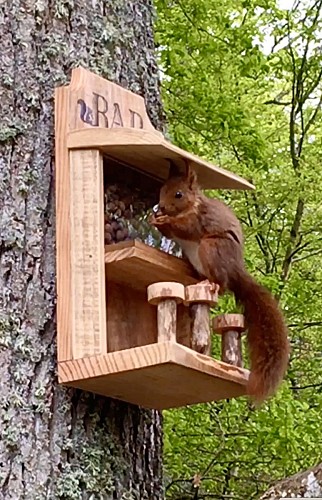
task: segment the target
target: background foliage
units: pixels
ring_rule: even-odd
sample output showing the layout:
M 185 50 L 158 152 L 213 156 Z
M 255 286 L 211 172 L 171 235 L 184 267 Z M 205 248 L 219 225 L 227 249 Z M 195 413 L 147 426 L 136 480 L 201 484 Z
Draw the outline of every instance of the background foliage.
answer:
M 273 0 L 201 0 L 156 0 L 158 15 L 156 31 L 163 85 L 163 97 L 169 121 L 169 134 L 177 144 L 251 180 L 256 186 L 256 192 L 216 192 L 209 195 L 220 196 L 231 204 L 243 223 L 246 239 L 246 259 L 249 270 L 279 297 L 290 328 L 292 352 L 288 377 L 277 396 L 255 411 L 244 398 L 166 412 L 166 436 L 165 440 L 167 495 L 169 499 L 220 498 L 246 499 L 256 498 L 273 482 L 322 461 L 320 454 L 321 436 L 318 425 L 322 404 L 321 336 L 322 314 L 321 230 L 322 220 L 320 151 L 322 139 L 321 113 L 322 79 L 322 1 L 298 0 L 291 4 L 285 0 L 278 3 Z M 221 300 L 220 311 L 233 311 L 234 303 L 230 297 Z

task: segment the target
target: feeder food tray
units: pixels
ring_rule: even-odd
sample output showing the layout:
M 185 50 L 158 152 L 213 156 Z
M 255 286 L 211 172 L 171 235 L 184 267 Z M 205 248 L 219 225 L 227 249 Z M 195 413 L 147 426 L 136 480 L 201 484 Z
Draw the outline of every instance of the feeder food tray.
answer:
M 109 347 L 113 352 L 59 362 L 59 379 L 61 383 L 150 408 L 163 409 L 240 396 L 244 394 L 248 376 L 248 370 L 233 366 L 198 353 L 186 346 L 172 342 L 152 343 L 124 349 L 127 344 L 119 343 L 125 338 L 133 345 L 137 339 L 141 342 L 151 342 L 151 326 L 156 325 L 155 308 L 146 303 L 146 287 L 157 281 L 178 281 L 186 285 L 197 283 L 198 279 L 190 265 L 181 259 L 137 241 L 128 241 L 105 247 L 106 278 L 114 298 L 108 315 L 110 328 L 113 333 Z M 116 314 L 120 307 L 115 296 L 116 292 L 115 287 L 121 285 L 121 295 L 120 302 L 127 304 L 120 312 Z M 188 315 L 188 309 L 182 306 L 182 310 Z M 143 302 L 144 309 L 140 310 Z
M 138 347 L 116 352 L 72 360 L 59 363 L 59 379 L 61 383 L 125 401 L 148 408 L 164 409 L 241 396 L 246 393 L 246 385 L 248 378 L 248 371 L 210 358 L 177 343 L 165 342 Z
M 142 290 L 146 293 L 146 289 L 150 284 L 160 281 L 176 281 L 186 285 L 197 283 L 199 280 L 194 270 L 190 265 L 180 258 L 176 257 L 137 241 L 129 241 L 110 245 L 105 247 L 105 258 L 106 274 L 107 280 L 112 282 L 126 284 L 134 288 Z

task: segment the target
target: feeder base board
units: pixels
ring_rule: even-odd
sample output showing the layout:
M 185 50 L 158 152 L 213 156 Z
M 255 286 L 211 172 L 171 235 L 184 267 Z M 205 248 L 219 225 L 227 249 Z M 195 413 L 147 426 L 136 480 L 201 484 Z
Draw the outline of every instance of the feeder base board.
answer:
M 218 361 L 194 351 L 178 343 L 166 342 L 152 344 L 110 353 L 59 362 L 58 367 L 59 383 L 128 402 L 147 408 L 164 409 L 242 396 L 246 394 L 246 386 L 249 374 L 247 370 Z

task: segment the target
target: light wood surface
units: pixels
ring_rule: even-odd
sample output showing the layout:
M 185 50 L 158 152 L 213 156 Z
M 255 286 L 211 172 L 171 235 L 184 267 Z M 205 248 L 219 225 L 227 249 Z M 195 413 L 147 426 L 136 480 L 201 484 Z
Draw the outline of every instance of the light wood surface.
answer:
M 83 68 L 79 67 L 72 71 L 71 83 L 67 88 L 70 95 L 69 117 L 70 123 L 70 130 L 84 128 L 89 128 L 94 131 L 101 127 L 112 129 L 124 127 L 151 130 L 155 130 L 148 117 L 145 106 L 144 99 L 140 96 Z
M 215 317 L 213 320 L 213 327 L 214 331 L 222 336 L 221 351 L 222 361 L 239 367 L 243 367 L 242 348 L 241 337 L 243 332 L 245 331 L 245 323 L 244 316 L 240 314 L 226 314 Z
M 157 342 L 157 307 L 148 303 L 146 296 L 146 288 L 140 290 L 131 288 L 130 286 L 107 281 L 107 347 L 107 352 L 112 352 L 150 344 Z M 177 341 L 182 344 L 191 347 L 191 319 L 189 313 L 189 309 L 182 304 L 177 304 Z
M 219 287 L 218 285 L 197 283 L 198 284 L 189 285 L 185 287 L 185 304 L 196 303 L 205 303 L 210 305 L 208 306 L 215 306 L 218 302 L 218 295 Z
M 104 237 L 104 223 L 103 200 L 104 195 L 102 158 L 98 150 L 76 150 L 70 152 L 70 220 L 71 242 L 71 272 L 72 294 L 71 312 L 72 322 L 72 353 L 73 359 L 106 352 L 106 311 L 105 288 Z
M 70 257 L 70 187 L 69 164 L 69 155 L 66 142 L 67 138 L 68 124 L 69 93 L 67 87 L 61 87 L 56 89 L 55 94 L 55 175 L 56 197 L 56 259 L 57 281 L 57 354 L 58 360 L 62 360 L 71 359 L 72 326 L 71 321 L 71 297 L 72 291 Z
M 123 284 L 140 290 L 144 290 L 153 283 L 161 281 L 177 281 L 185 285 L 192 284 L 198 282 L 198 278 L 195 272 L 191 266 L 181 259 L 137 241 L 128 241 L 105 247 L 105 259 L 107 280 L 113 282 Z
M 241 314 L 223 314 L 213 318 L 213 328 L 215 332 L 220 334 L 225 331 L 230 330 L 235 330 L 241 332 L 245 330 L 245 325 L 244 316 Z
M 59 382 L 69 385 L 144 406 L 160 409 L 244 395 L 249 372 L 214 360 L 175 342 L 157 342 L 157 310 L 146 301 L 146 286 L 158 281 L 178 281 L 184 285 L 194 284 L 199 280 L 191 267 L 181 260 L 145 245 L 131 242 L 116 245 L 104 250 L 102 155 L 116 159 L 162 181 L 168 177 L 170 159 L 183 171 L 188 160 L 200 177 L 202 187 L 253 188 L 250 184 L 237 176 L 214 166 L 168 143 L 161 134 L 155 131 L 147 116 L 142 98 L 79 67 L 73 71 L 70 85 L 57 89 L 55 94 L 57 253 L 57 298 L 58 366 Z M 189 329 L 191 320 L 187 308 L 182 304 L 176 305 L 179 338 L 186 344 L 190 344 Z
M 211 349 L 211 341 L 210 318 L 210 312 L 209 305 L 204 303 L 199 304 L 192 304 L 189 309 L 190 309 L 190 315 L 192 320 L 191 331 L 191 345 L 194 350 L 199 353 L 210 355 Z
M 241 333 L 237 331 L 229 330 L 222 333 L 221 354 L 221 359 L 225 362 L 236 366 L 243 367 L 242 349 L 241 340 Z
M 146 297 L 146 289 L 142 290 L 134 290 L 126 285 L 122 285 L 107 281 L 107 288 L 107 352 L 111 352 L 153 343 L 157 342 L 157 308 L 148 303 Z
M 157 306 L 157 318 L 158 338 L 158 342 L 165 342 L 169 341 L 176 342 L 177 320 L 177 301 L 174 299 L 167 299 L 160 302 Z
M 187 347 L 191 348 L 191 318 L 189 309 L 183 304 L 177 304 L 177 329 L 176 336 L 177 342 Z
M 249 374 L 248 370 L 243 369 L 219 362 L 176 343 L 166 342 L 139 347 L 127 350 L 62 362 L 58 366 L 59 381 L 61 383 L 150 408 L 163 409 L 240 396 L 246 394 L 246 386 Z
M 57 266 L 57 337 L 58 360 L 72 359 L 72 322 L 75 315 L 72 309 L 73 296 L 75 292 L 71 274 L 72 237 L 70 228 L 71 192 L 70 188 L 69 161 L 69 154 L 67 146 L 67 134 L 74 130 L 91 129 L 96 133 L 97 127 L 125 127 L 142 128 L 155 131 L 147 115 L 143 98 L 83 68 L 77 68 L 72 70 L 71 84 L 55 89 L 55 175 L 56 197 L 56 244 Z
M 181 283 L 175 282 L 161 281 L 163 282 L 157 282 L 152 284 L 148 286 L 147 290 L 147 294 L 148 302 L 153 305 L 156 305 L 168 298 L 175 299 L 175 301 L 179 303 L 184 301 L 185 297 L 185 287 Z
M 210 306 L 216 305 L 218 301 L 218 296 L 219 286 L 211 283 L 198 283 L 193 285 L 189 285 L 185 287 L 185 304 L 189 306 L 190 314 L 192 322 L 191 330 L 191 347 L 196 351 L 203 354 L 209 355 L 211 351 L 211 341 L 210 318 Z
M 185 287 L 181 283 L 173 282 L 157 282 L 159 283 L 154 283 L 148 286 L 147 291 L 147 298 L 149 303 L 157 306 L 158 342 L 176 341 L 177 323 L 177 303 L 182 303 L 185 298 Z
M 169 159 L 177 166 L 180 171 L 185 172 L 187 160 L 196 172 L 201 187 L 207 189 L 219 188 L 230 189 L 254 189 L 253 185 L 239 176 L 212 164 L 171 144 L 158 132 L 154 130 L 142 130 L 130 128 L 114 128 L 108 129 L 101 127 L 93 129 L 74 131 L 68 135 L 68 145 L 69 149 L 90 148 L 97 148 L 104 154 L 147 173 L 163 181 L 168 178 L 170 165 Z

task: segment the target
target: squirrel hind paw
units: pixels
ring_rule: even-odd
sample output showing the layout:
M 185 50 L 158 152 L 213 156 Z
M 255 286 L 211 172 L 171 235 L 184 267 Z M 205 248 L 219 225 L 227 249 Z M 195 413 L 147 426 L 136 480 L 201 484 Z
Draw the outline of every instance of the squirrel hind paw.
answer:
M 207 279 L 206 279 L 199 282 L 198 281 L 198 285 L 204 285 L 209 286 L 211 287 L 211 291 L 216 292 L 216 291 L 218 292 L 220 287 L 219 286 L 219 285 L 214 282 L 212 282 Z

